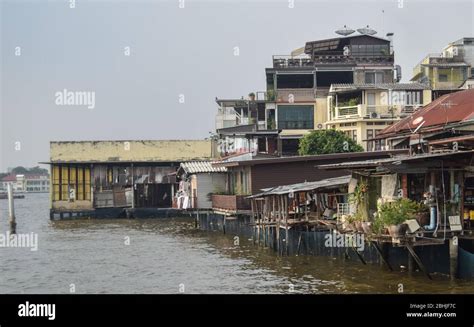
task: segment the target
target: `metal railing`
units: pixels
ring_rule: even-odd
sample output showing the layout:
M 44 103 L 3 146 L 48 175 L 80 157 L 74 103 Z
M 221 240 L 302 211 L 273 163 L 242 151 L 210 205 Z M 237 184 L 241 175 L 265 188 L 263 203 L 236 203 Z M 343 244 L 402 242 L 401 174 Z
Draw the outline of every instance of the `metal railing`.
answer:
M 300 67 L 309 67 L 313 66 L 313 63 L 310 57 L 302 57 L 300 58 L 294 57 L 290 55 L 274 55 L 273 58 L 273 67 L 276 68 Z
M 335 107 L 331 112 L 331 119 L 336 119 L 363 118 L 370 118 L 374 119 L 379 118 L 397 118 L 402 116 L 411 114 L 417 110 L 422 106 L 420 105 L 370 105 L 360 104 L 355 106 L 349 106 Z

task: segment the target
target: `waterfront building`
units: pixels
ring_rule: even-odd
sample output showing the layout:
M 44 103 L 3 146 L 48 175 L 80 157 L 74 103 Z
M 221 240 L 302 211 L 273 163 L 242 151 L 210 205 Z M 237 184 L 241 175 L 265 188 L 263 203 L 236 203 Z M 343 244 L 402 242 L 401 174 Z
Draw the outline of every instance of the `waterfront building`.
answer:
M 37 174 L 33 175 L 30 174 L 26 175 L 25 174 L 24 185 L 25 192 L 32 193 L 48 193 L 50 190 L 50 179 L 49 175 L 43 175 Z
M 219 194 L 225 191 L 227 178 L 226 177 L 227 168 L 222 167 L 213 166 L 214 161 L 193 161 L 181 163 L 178 169 L 177 176 L 179 187 L 175 196 L 175 203 L 174 207 L 182 209 L 187 209 L 191 208 L 196 209 L 208 209 L 212 208 L 212 194 Z
M 396 153 L 406 153 L 405 149 L 394 151 L 366 152 L 349 153 L 341 153 L 324 155 L 306 156 L 292 156 L 277 158 L 256 159 L 233 161 L 223 161 L 212 164 L 217 167 L 225 167 L 227 170 L 227 179 L 225 192 L 212 195 L 212 206 L 214 210 L 228 214 L 243 213 L 250 213 L 250 200 L 246 198 L 250 195 L 259 193 L 264 189 L 287 184 L 299 183 L 317 181 L 328 178 L 347 175 L 347 172 L 334 172 L 316 169 L 316 165 L 325 163 L 342 162 L 353 160 L 356 158 L 373 159 L 378 158 L 387 158 Z
M 66 216 L 79 216 L 118 217 L 137 214 L 137 210 L 126 209 L 154 208 L 156 215 L 156 208 L 171 208 L 175 192 L 177 188 L 175 172 L 182 162 L 193 160 L 209 160 L 212 156 L 212 146 L 210 140 L 167 140 L 153 141 L 145 140 L 143 141 L 91 141 L 51 142 L 50 149 L 51 181 L 51 218 L 58 218 Z

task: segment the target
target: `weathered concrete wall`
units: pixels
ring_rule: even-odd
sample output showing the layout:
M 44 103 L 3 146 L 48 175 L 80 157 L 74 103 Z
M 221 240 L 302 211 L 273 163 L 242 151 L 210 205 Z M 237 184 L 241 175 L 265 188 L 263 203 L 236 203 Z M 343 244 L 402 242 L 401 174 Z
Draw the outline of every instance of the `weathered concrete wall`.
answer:
M 81 200 L 77 200 L 70 202 L 71 201 L 66 201 L 62 200 L 64 201 L 53 201 L 52 203 L 52 207 L 53 209 L 64 210 L 91 210 L 93 209 L 92 205 L 92 201 Z
M 86 141 L 50 142 L 50 160 L 56 162 L 71 162 L 92 161 L 96 162 L 115 161 L 133 161 L 137 162 L 160 161 L 172 161 L 176 162 L 194 160 L 202 160 L 211 159 L 211 140 L 160 140 L 158 141 Z

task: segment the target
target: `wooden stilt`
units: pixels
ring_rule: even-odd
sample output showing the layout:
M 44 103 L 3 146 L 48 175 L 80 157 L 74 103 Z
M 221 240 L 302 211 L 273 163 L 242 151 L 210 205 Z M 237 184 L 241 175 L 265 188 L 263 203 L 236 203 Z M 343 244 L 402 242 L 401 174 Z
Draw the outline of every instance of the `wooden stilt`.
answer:
M 300 253 L 300 248 L 302 240 L 302 232 L 300 232 L 298 243 L 297 250 L 297 255 L 301 254 Z
M 432 278 L 428 272 L 420 259 L 417 255 L 412 246 L 410 245 L 406 245 L 407 248 L 409 252 L 412 256 L 415 261 L 423 272 L 425 273 L 427 277 L 431 280 Z
M 365 265 L 366 265 L 366 263 L 362 256 L 354 246 L 351 247 L 358 257 L 361 262 Z
M 388 267 L 390 271 L 393 271 L 393 269 L 388 261 L 388 259 L 384 254 L 382 250 L 380 248 L 376 242 L 373 242 L 372 244 L 375 248 L 376 250 L 379 254 L 381 258 L 383 263 Z

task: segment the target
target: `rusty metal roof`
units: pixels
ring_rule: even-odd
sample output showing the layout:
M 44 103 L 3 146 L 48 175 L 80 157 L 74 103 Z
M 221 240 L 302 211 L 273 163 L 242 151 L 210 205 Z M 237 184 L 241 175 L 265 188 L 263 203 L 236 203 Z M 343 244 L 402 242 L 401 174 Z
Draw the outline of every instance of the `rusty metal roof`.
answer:
M 474 89 L 470 89 L 448 94 L 435 100 L 429 104 L 417 110 L 414 114 L 399 121 L 381 131 L 377 137 L 378 139 L 405 132 L 413 132 L 423 121 L 424 123 L 420 130 L 421 131 L 437 127 L 442 127 L 452 123 L 462 122 L 474 119 Z
M 449 158 L 466 155 L 474 155 L 474 150 L 470 150 L 468 151 L 447 152 L 441 153 L 429 153 L 413 155 L 409 155 L 399 156 L 391 158 L 386 158 L 367 160 L 356 161 L 336 163 L 332 164 L 318 165 L 317 167 L 321 169 L 359 169 L 371 168 L 373 167 L 382 166 L 388 164 L 398 164 L 403 162 L 414 161 L 431 161 L 428 159 L 441 158 Z

